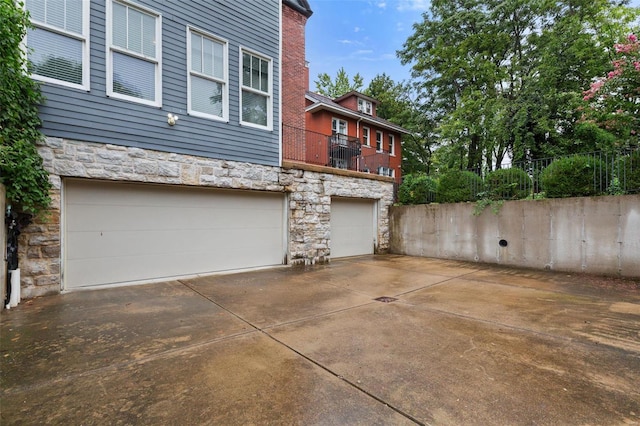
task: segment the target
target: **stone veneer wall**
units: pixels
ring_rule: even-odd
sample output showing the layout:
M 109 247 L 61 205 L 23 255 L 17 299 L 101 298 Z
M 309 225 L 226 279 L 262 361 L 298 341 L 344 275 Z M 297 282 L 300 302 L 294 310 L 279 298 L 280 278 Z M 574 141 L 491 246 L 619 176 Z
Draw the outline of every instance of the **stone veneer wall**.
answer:
M 289 221 L 288 254 L 289 264 L 310 264 L 326 262 L 330 259 L 330 210 L 331 196 L 378 199 L 378 252 L 385 252 L 389 245 L 389 230 L 388 211 L 393 202 L 393 181 L 340 175 L 290 166 L 283 168 L 220 160 L 118 146 L 67 140 L 48 137 L 39 150 L 53 185 L 52 194 L 53 203 L 49 215 L 26 228 L 20 237 L 20 263 L 22 283 L 22 296 L 26 298 L 59 292 L 61 281 L 61 197 L 62 179 L 70 177 L 133 182 L 199 186 L 204 187 L 282 192 L 288 193 Z

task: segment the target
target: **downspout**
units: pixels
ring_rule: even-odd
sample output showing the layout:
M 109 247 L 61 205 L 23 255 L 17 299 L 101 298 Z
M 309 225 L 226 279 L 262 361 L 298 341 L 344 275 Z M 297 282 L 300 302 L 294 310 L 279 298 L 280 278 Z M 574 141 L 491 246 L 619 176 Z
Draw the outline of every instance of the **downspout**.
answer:
M 360 122 L 362 119 L 362 117 L 359 117 L 356 124 L 356 136 L 358 139 L 359 142 L 360 140 Z M 357 159 L 356 164 L 357 171 L 360 171 L 361 151 L 360 154 Z

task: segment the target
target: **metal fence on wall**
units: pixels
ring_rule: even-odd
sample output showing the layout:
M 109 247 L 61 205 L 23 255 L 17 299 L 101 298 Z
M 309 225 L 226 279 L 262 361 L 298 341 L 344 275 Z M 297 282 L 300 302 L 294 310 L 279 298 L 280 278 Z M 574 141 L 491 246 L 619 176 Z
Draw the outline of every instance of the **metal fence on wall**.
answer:
M 587 171 L 588 181 L 584 182 L 585 192 L 591 195 L 608 194 L 627 194 L 640 193 L 640 148 L 617 153 L 603 152 L 604 151 L 550 158 L 530 160 L 501 164 L 499 169 L 469 169 L 462 179 L 466 180 L 466 191 L 471 195 L 469 200 L 485 198 L 500 199 L 534 198 L 545 196 L 547 189 L 542 181 L 543 173 L 551 164 L 561 159 L 580 159 Z M 495 175 L 496 170 L 511 170 L 516 172 L 509 174 L 508 181 L 503 180 L 496 184 L 496 179 L 492 182 L 491 178 Z M 438 190 L 428 192 L 425 202 L 433 202 L 439 199 Z M 566 169 L 557 173 L 567 173 Z

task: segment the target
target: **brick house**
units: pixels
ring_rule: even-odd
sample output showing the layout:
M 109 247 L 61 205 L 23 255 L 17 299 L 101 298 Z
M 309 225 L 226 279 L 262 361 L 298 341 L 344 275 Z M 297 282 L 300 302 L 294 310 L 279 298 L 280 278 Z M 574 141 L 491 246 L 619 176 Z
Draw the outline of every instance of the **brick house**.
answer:
M 304 66 L 304 23 L 312 13 L 306 0 L 240 2 L 229 0 L 180 2 L 176 0 L 77 1 L 76 8 L 61 8 L 61 3 L 27 2 L 34 27 L 26 36 L 33 78 L 41 81 L 46 101 L 40 110 L 45 138 L 39 150 L 53 185 L 51 209 L 46 217 L 28 226 L 20 236 L 20 263 L 23 298 L 78 289 L 151 282 L 202 274 L 275 265 L 326 262 L 336 257 L 387 251 L 389 240 L 388 208 L 393 202 L 393 180 L 388 177 L 356 173 L 283 160 L 284 145 L 282 127 L 304 123 L 306 82 L 296 85 L 290 81 Z
M 306 129 L 312 132 L 329 135 L 325 148 L 324 144 L 314 147 L 313 160 L 325 163 L 335 167 L 392 177 L 399 184 L 401 180 L 401 145 L 402 135 L 407 134 L 408 130 L 376 116 L 376 100 L 354 90 L 334 100 L 313 92 L 306 92 Z

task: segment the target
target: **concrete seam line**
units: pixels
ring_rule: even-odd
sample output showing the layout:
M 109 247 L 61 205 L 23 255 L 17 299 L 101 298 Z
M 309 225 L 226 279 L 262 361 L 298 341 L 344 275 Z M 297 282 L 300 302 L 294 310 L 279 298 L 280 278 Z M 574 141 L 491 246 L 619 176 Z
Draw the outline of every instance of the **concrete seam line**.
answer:
M 304 359 L 315 365 L 333 376 L 349 385 L 362 393 L 396 412 L 411 421 L 421 426 L 429 426 L 416 418 L 366 390 L 357 384 L 340 375 L 324 365 L 308 356 L 302 353 L 273 336 L 266 331 L 261 332 L 277 343 L 288 349 Z
M 199 291 L 182 281 L 177 280 L 182 284 L 209 301 L 232 315 L 280 345 L 301 357 L 309 362 L 325 371 L 371 398 L 378 402 L 383 404 L 404 417 L 421 426 L 427 426 L 426 424 L 421 422 L 412 416 L 369 392 L 323 365 L 276 338 L 267 332 L 267 331 L 256 326 L 249 321 L 243 318 Z M 374 303 L 375 302 L 370 302 L 361 306 L 362 306 Z M 352 309 L 350 307 L 344 310 Z

